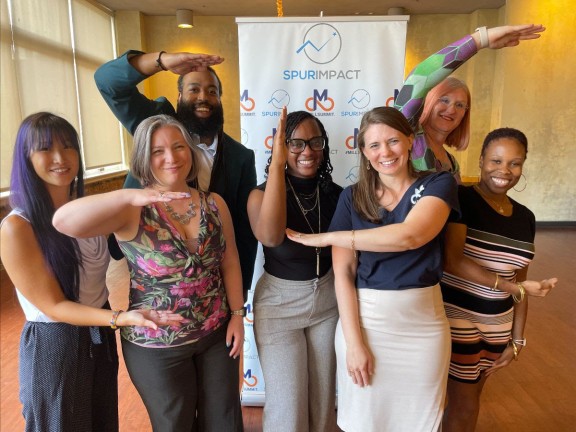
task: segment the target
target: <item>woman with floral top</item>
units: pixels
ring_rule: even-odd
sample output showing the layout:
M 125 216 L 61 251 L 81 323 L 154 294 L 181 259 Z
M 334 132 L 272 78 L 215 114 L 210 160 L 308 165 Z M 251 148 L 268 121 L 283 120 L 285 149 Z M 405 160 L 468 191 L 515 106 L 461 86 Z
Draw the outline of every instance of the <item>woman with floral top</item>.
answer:
M 188 182 L 195 181 L 199 168 L 196 148 L 187 132 L 179 122 L 165 114 L 144 119 L 135 132 L 131 171 L 140 181 L 144 190 L 126 189 L 80 199 L 63 207 L 55 214 L 54 223 L 57 229 L 71 236 L 84 237 L 113 232 L 128 262 L 130 271 L 130 309 L 168 309 L 182 316 L 182 320 L 153 330 L 137 326 L 122 328 L 123 353 L 129 373 L 148 410 L 154 431 L 190 431 L 195 423 L 199 431 L 242 431 L 242 418 L 239 397 L 239 357 L 244 339 L 242 280 L 230 212 L 220 195 L 188 187 Z

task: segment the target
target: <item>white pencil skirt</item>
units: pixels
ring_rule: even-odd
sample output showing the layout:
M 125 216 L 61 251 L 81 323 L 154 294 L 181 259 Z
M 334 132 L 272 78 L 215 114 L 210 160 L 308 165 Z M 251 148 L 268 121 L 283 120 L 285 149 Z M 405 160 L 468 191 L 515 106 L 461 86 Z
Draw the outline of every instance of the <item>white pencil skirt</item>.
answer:
M 379 432 L 436 432 L 440 427 L 445 397 L 450 354 L 450 329 L 444 310 L 440 287 L 436 285 L 432 287 L 409 289 L 398 291 L 384 291 L 368 289 L 358 289 L 358 298 L 360 322 L 364 338 L 375 359 L 375 366 L 370 385 L 362 388 L 354 384 L 347 371 L 346 356 L 346 345 L 340 322 L 337 327 L 335 340 L 337 359 L 338 391 L 338 424 L 344 431 Z

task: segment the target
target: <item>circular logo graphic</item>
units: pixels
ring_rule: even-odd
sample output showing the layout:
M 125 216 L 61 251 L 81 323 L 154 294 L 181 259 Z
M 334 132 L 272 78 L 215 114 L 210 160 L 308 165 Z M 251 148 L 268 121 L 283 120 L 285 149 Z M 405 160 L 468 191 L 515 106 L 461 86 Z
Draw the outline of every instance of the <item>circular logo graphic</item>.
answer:
M 356 109 L 361 110 L 365 108 L 369 105 L 370 101 L 370 94 L 364 89 L 359 89 L 354 92 L 350 98 L 349 103 L 351 103 Z
M 248 144 L 249 137 L 248 133 L 245 129 L 241 128 L 241 144 L 246 145 Z
M 251 348 L 251 344 L 249 339 L 245 338 L 244 341 L 243 350 L 245 354 L 250 352 Z
M 356 183 L 358 181 L 359 171 L 359 166 L 353 166 L 349 171 L 347 177 L 346 175 L 346 179 L 349 183 L 350 184 Z
M 342 45 L 342 40 L 340 34 L 334 26 L 324 23 L 320 23 L 312 26 L 305 34 L 301 46 L 298 48 L 297 53 L 304 51 L 305 55 L 313 62 L 319 64 L 325 64 L 331 62 L 339 55 Z
M 273 105 L 276 109 L 281 109 L 285 106 L 288 106 L 290 102 L 290 97 L 288 93 L 284 90 L 282 89 L 278 89 L 272 94 L 268 103 Z

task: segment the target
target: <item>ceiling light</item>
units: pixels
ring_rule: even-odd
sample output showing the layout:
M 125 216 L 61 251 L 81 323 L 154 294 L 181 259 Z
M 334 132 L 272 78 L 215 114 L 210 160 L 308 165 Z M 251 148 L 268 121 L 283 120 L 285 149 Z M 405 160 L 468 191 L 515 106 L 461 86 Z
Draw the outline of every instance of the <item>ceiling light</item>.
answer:
M 179 28 L 192 28 L 193 26 L 193 11 L 191 10 L 180 9 L 176 11 L 176 16 L 177 24 Z
M 402 7 L 391 7 L 390 9 L 389 7 L 387 14 L 390 15 L 405 15 L 406 13 L 405 9 Z

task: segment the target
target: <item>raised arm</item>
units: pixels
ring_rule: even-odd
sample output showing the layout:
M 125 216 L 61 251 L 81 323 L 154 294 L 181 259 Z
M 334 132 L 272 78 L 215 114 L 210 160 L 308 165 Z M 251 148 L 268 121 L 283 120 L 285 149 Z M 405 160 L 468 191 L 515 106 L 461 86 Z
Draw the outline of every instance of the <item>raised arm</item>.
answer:
M 132 135 L 136 128 L 142 120 L 157 114 L 175 115 L 175 110 L 167 99 L 162 97 L 152 101 L 138 91 L 137 85 L 150 76 L 164 70 L 157 61 L 160 52 L 147 53 L 131 50 L 119 57 L 99 67 L 94 76 L 97 87 L 105 101 L 116 117 Z M 182 74 L 197 70 L 203 70 L 208 66 L 221 63 L 224 58 L 205 54 L 181 53 L 163 53 L 160 57 L 160 62 L 164 68 L 177 74 Z
M 248 214 L 253 232 L 257 240 L 267 247 L 274 247 L 280 245 L 284 240 L 287 220 L 285 168 L 287 156 L 287 147 L 285 141 L 285 130 L 287 110 L 284 106 L 278 125 L 274 140 L 272 155 L 265 191 L 256 189 L 251 192 L 248 201 Z
M 192 53 L 186 52 L 173 53 L 161 52 L 156 52 L 152 53 L 145 53 L 130 57 L 129 63 L 140 73 L 149 76 L 161 71 L 169 71 L 178 75 L 184 75 L 190 72 L 201 71 L 205 71 L 207 67 L 219 64 L 223 62 L 224 58 L 216 55 Z
M 448 273 L 465 279 L 474 283 L 493 288 L 516 295 L 520 294 L 520 289 L 516 282 L 511 281 L 504 278 L 497 277 L 496 273 L 487 270 L 471 259 L 464 254 L 464 249 L 467 231 L 467 225 L 459 223 L 450 223 L 447 228 L 445 238 L 444 270 Z M 525 289 L 527 294 L 534 296 L 543 297 L 556 285 L 558 279 L 552 278 L 538 282 L 525 279 L 526 272 L 519 272 L 517 276 L 517 281 L 521 282 Z
M 80 326 L 110 326 L 113 311 L 86 306 L 66 299 L 57 280 L 48 267 L 30 223 L 18 216 L 10 216 L 4 223 L 0 231 L 0 256 L 7 273 L 14 285 L 27 300 L 52 320 Z M 179 319 L 163 313 L 151 313 L 143 311 L 120 312 L 115 323 L 119 326 L 133 325 L 150 327 L 156 329 L 156 323 L 161 324 L 168 319 Z
M 409 121 L 413 128 L 417 128 L 420 115 L 421 115 L 426 95 L 432 88 L 446 78 L 483 48 L 500 49 L 500 48 L 516 46 L 523 40 L 537 39 L 545 29 L 542 25 L 527 24 L 529 25 L 504 26 L 478 31 L 450 44 L 436 53 L 432 55 L 416 66 L 406 79 L 395 101 L 395 107 L 401 111 Z
M 53 218 L 53 224 L 57 230 L 71 237 L 84 238 L 114 233 L 119 240 L 131 240 L 137 232 L 141 207 L 157 202 L 168 202 L 174 199 L 180 199 L 190 197 L 189 193 L 179 192 L 162 192 L 151 189 L 122 189 L 111 192 L 81 198 L 71 201 L 58 209 Z
M 221 267 L 221 272 L 226 292 L 227 301 L 231 311 L 241 309 L 244 305 L 242 277 L 238 252 L 235 240 L 234 230 L 230 213 L 228 208 L 223 198 L 216 194 L 212 193 L 218 208 L 225 238 L 226 246 Z M 238 315 L 232 315 L 228 326 L 226 340 L 227 345 L 231 347 L 229 355 L 234 358 L 241 354 L 244 340 L 244 334 L 243 317 Z

